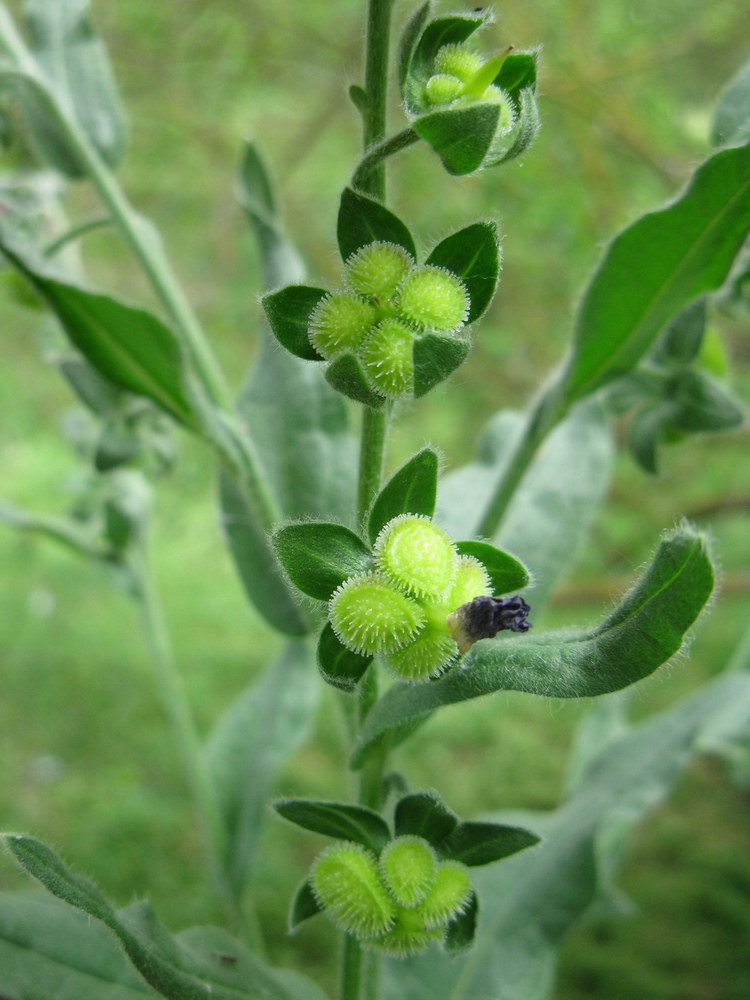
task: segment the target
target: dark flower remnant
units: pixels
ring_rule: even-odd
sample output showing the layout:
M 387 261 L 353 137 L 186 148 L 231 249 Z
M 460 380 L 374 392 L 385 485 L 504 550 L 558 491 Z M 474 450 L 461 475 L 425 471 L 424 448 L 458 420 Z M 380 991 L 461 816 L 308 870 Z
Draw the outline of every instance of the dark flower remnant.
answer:
M 521 596 L 502 598 L 482 595 L 463 605 L 449 616 L 448 623 L 453 637 L 463 656 L 477 640 L 494 637 L 499 631 L 526 632 L 533 626 L 527 618 L 531 608 Z

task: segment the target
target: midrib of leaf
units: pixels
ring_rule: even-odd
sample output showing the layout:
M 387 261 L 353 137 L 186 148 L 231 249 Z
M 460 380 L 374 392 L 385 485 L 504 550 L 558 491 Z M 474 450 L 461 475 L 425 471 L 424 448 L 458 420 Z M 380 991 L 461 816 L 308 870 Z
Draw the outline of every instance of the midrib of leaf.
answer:
M 744 186 L 733 195 L 719 214 L 715 215 L 677 266 L 668 276 L 660 288 L 648 302 L 636 326 L 632 327 L 629 335 L 606 357 L 608 366 L 639 336 L 647 321 L 670 289 L 677 281 L 713 229 L 723 221 L 736 202 L 741 200 L 750 190 L 750 178 Z M 592 383 L 596 383 L 597 371 L 576 385 L 574 400 L 587 394 Z M 682 197 L 687 198 L 690 192 L 690 187 Z M 681 202 L 676 202 L 673 207 L 677 208 Z M 602 267 L 607 263 L 605 258 Z

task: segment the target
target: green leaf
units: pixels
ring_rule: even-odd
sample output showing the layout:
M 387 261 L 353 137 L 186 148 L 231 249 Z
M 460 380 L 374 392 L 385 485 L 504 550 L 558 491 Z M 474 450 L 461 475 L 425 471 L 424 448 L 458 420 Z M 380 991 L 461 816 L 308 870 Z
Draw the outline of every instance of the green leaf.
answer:
M 329 384 L 334 389 L 351 399 L 375 409 L 379 409 L 384 405 L 385 399 L 370 388 L 360 361 L 352 354 L 343 354 L 326 366 L 325 377 Z
M 87 0 L 27 0 L 24 8 L 33 54 L 58 100 L 69 109 L 99 154 L 109 166 L 117 166 L 123 157 L 126 138 L 125 122 L 106 49 L 95 33 L 89 17 Z M 79 178 L 86 174 L 69 146 L 55 119 L 47 110 L 43 102 L 30 96 L 28 90 L 24 108 L 33 138 L 42 156 L 53 166 L 70 177 Z
M 668 420 L 671 409 L 668 404 L 648 407 L 642 410 L 633 417 L 628 428 L 628 445 L 633 456 L 640 467 L 649 474 L 656 475 L 658 471 L 657 456 L 659 443 L 662 443 L 665 424 Z
M 537 102 L 533 89 L 527 88 L 520 91 L 516 100 L 517 108 L 517 116 L 515 124 L 507 132 L 498 134 L 489 154 L 485 160 L 483 166 L 487 167 L 499 165 L 518 157 L 528 148 L 538 135 L 541 123 Z
M 455 108 L 431 112 L 417 117 L 412 124 L 413 130 L 435 150 L 449 174 L 462 176 L 473 173 L 482 166 L 495 138 L 500 118 L 500 105 L 489 103 L 479 103 L 463 108 Z
M 717 103 L 711 127 L 710 142 L 715 146 L 733 145 L 747 141 L 750 137 L 750 60 L 741 67 L 722 92 Z
M 386 823 L 376 812 L 362 806 L 345 803 L 307 799 L 286 798 L 278 800 L 272 804 L 274 808 L 283 818 L 307 830 L 340 840 L 352 841 L 361 845 L 378 855 L 390 838 L 390 832 Z
M 222 527 L 238 573 L 248 596 L 260 613 L 273 628 L 288 636 L 304 636 L 308 631 L 308 625 L 300 611 L 270 545 L 267 533 L 262 526 L 247 498 L 241 484 L 227 473 L 221 473 L 219 481 L 219 496 Z
M 488 543 L 475 541 L 461 541 L 456 543 L 456 547 L 460 555 L 472 556 L 480 561 L 485 567 L 489 575 L 494 595 L 500 595 L 522 589 L 529 584 L 529 574 L 527 569 L 518 559 Z
M 671 425 L 678 430 L 688 432 L 705 432 L 726 430 L 740 425 L 744 419 L 744 411 L 722 386 L 719 382 L 703 371 L 686 369 L 676 376 L 672 385 L 670 396 L 674 409 L 670 419 Z
M 703 537 L 687 525 L 665 535 L 648 570 L 603 623 L 587 631 L 535 634 L 477 642 L 467 655 L 461 668 L 433 683 L 421 685 L 396 684 L 377 702 L 364 721 L 352 766 L 361 766 L 370 750 L 389 730 L 409 725 L 437 708 L 503 690 L 516 690 L 548 697 L 571 698 L 590 697 L 619 690 L 649 675 L 680 649 L 685 634 L 711 596 L 715 579 Z
M 101 923 L 115 935 L 133 966 L 155 991 L 170 1000 L 257 1000 L 261 997 L 271 1000 L 320 1000 L 322 996 L 313 983 L 264 966 L 239 943 L 218 928 L 195 928 L 175 938 L 161 925 L 148 903 L 138 903 L 118 912 L 89 881 L 72 873 L 48 847 L 33 838 L 7 833 L 2 839 L 19 863 L 54 895 Z M 74 970 L 98 967 L 93 947 L 103 940 L 95 924 L 95 932 L 84 939 L 82 929 L 77 938 L 81 946 L 76 957 L 75 942 L 66 943 L 43 933 L 38 936 L 47 954 L 73 956 Z M 128 992 L 112 994 L 112 1000 L 129 1000 Z M 24 990 L 36 984 L 33 977 L 22 985 Z M 228 955 L 237 961 L 223 962 L 221 955 Z M 57 988 L 52 996 L 61 997 Z
M 453 957 L 469 949 L 473 943 L 475 938 L 477 927 L 479 904 L 476 892 L 472 891 L 469 901 L 462 911 L 448 925 L 443 945 L 445 952 Z
M 394 815 L 394 824 L 396 836 L 411 835 L 420 837 L 429 841 L 433 846 L 437 847 L 446 840 L 459 824 L 458 816 L 447 806 L 436 792 L 417 792 L 404 795 L 397 804 Z
M 33 997 L 42 1000 L 129 1000 L 142 1000 L 153 997 L 153 993 L 129 963 L 116 941 L 105 927 L 55 899 L 36 893 L 0 893 L 0 995 L 8 998 Z
M 614 821 L 620 826 L 626 817 L 631 827 L 665 798 L 681 773 L 704 747 L 707 733 L 720 729 L 736 741 L 745 739 L 750 725 L 750 676 L 744 673 L 720 676 L 674 706 L 629 729 L 603 747 L 569 801 L 552 814 L 512 815 L 513 822 L 528 822 L 543 830 L 544 840 L 536 849 L 472 873 L 482 910 L 474 945 L 466 958 L 443 956 L 436 952 L 407 961 L 386 961 L 383 969 L 382 1000 L 429 1000 L 438 996 L 447 1000 L 474 1000 L 481 996 L 496 1000 L 548 1000 L 553 986 L 556 952 L 560 942 L 596 898 L 603 876 L 611 878 L 611 872 L 601 872 L 602 852 L 597 846 L 601 831 Z M 498 814 L 492 819 L 507 823 L 508 815 Z
M 325 681 L 331 685 L 344 691 L 350 692 L 355 690 L 364 673 L 372 661 L 372 657 L 365 656 L 354 652 L 343 645 L 335 634 L 331 625 L 327 623 L 322 630 L 317 647 L 317 660 L 320 671 Z
M 497 227 L 493 222 L 483 221 L 466 227 L 448 237 L 436 246 L 426 260 L 427 264 L 443 267 L 461 278 L 469 293 L 470 303 L 468 322 L 473 323 L 482 316 L 489 306 L 495 293 L 500 276 L 501 254 Z
M 58 368 L 70 385 L 80 402 L 98 416 L 105 417 L 121 409 L 125 398 L 123 393 L 119 388 L 99 374 L 96 370 L 80 356 L 69 356 L 61 359 L 58 363 Z
M 290 932 L 294 931 L 300 923 L 319 914 L 322 910 L 314 894 L 310 881 L 306 879 L 298 889 L 293 898 L 290 907 L 288 926 Z
M 432 517 L 435 506 L 439 460 L 437 454 L 430 448 L 423 448 L 395 473 L 374 501 L 368 518 L 368 533 L 371 544 L 374 544 L 379 532 L 390 520 L 404 513 L 419 514 Z
M 398 70 L 399 90 L 403 93 L 415 48 L 432 6 L 429 0 L 418 8 L 412 16 L 403 32 L 399 46 Z
M 414 368 L 414 391 L 417 398 L 423 396 L 435 386 L 446 379 L 467 357 L 471 348 L 471 341 L 464 337 L 427 334 L 416 339 L 413 348 Z
M 518 109 L 519 105 L 520 93 L 524 90 L 535 89 L 537 78 L 538 50 L 514 51 L 508 54 L 500 69 L 493 83 L 509 95 Z
M 514 854 L 538 843 L 540 839 L 537 835 L 523 828 L 492 823 L 476 822 L 461 822 L 437 848 L 442 857 L 458 861 L 468 866 L 483 866 Z
M 307 738 L 318 701 L 319 684 L 314 670 L 309 642 L 294 641 L 287 644 L 279 658 L 265 669 L 224 713 L 210 735 L 205 749 L 207 766 L 221 806 L 228 838 L 227 867 L 233 886 L 241 890 L 251 874 L 267 815 L 266 802 L 287 757 Z
M 578 405 L 552 433 L 537 454 L 514 496 L 493 542 L 503 549 L 511 552 L 528 567 L 535 582 L 534 590 L 528 595 L 536 614 L 570 563 L 608 487 L 612 461 L 612 439 L 605 411 L 599 402 L 594 400 Z M 439 484 L 436 518 L 454 539 L 476 535 L 478 523 L 491 495 L 509 451 L 521 430 L 523 417 L 510 411 L 502 411 L 492 418 L 482 437 L 477 460 L 445 477 Z
M 695 173 L 686 190 L 666 208 L 643 216 L 614 239 L 588 286 L 577 317 L 573 350 L 564 379 L 564 397 L 566 404 L 579 399 L 631 370 L 648 350 L 666 323 L 690 301 L 722 284 L 750 229 L 750 145 L 714 153 Z
M 491 19 L 491 13 L 478 12 L 464 15 L 459 14 L 440 17 L 432 20 L 423 31 L 418 43 L 414 49 L 411 64 L 412 72 L 423 82 L 432 74 L 434 61 L 439 49 L 448 44 L 459 44 L 467 40 L 470 36 Z
M 323 358 L 312 345 L 308 333 L 310 316 L 317 305 L 328 293 L 323 289 L 301 285 L 291 285 L 263 296 L 262 303 L 271 331 L 282 346 L 292 354 L 305 360 L 322 361 Z
M 356 534 L 342 525 L 322 522 L 307 522 L 285 526 L 273 534 L 273 544 L 279 560 L 294 585 L 305 594 L 321 601 L 328 601 L 337 587 L 352 575 L 366 571 L 371 566 L 372 554 Z
M 106 295 L 93 293 L 77 286 L 51 277 L 32 263 L 27 255 L 4 233 L 0 233 L 0 250 L 38 292 L 57 316 L 72 343 L 101 375 L 122 388 L 151 399 L 167 412 L 192 430 L 196 428 L 196 418 L 186 392 L 184 366 L 180 346 L 173 332 L 156 317 L 145 311 L 122 303 Z
M 337 234 L 340 253 L 344 261 L 362 247 L 372 242 L 381 241 L 393 243 L 402 247 L 416 260 L 416 250 L 413 238 L 405 224 L 380 202 L 348 187 L 342 192 L 337 221 Z

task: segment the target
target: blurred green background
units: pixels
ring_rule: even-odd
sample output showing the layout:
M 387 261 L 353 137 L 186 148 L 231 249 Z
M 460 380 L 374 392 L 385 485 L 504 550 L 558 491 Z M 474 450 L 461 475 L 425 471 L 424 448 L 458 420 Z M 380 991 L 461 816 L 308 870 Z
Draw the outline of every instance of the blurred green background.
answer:
M 499 407 L 521 405 L 565 349 L 577 296 L 607 237 L 636 215 L 672 196 L 707 150 L 707 129 L 715 95 L 749 54 L 750 9 L 734 0 L 608 0 L 529 0 L 503 8 L 486 41 L 523 47 L 542 42 L 542 136 L 520 162 L 464 181 L 448 178 L 427 150 L 416 147 L 394 161 L 390 176 L 391 201 L 428 243 L 460 224 L 488 214 L 501 220 L 506 239 L 502 287 L 469 361 L 449 383 L 406 412 L 392 438 L 391 469 L 426 440 L 441 448 L 449 467 L 470 457 L 479 428 Z M 258 341 L 260 283 L 256 250 L 232 191 L 242 139 L 254 137 L 274 171 L 288 229 L 304 253 L 316 283 L 337 280 L 334 222 L 338 196 L 357 157 L 360 130 L 345 88 L 360 77 L 363 5 L 352 0 L 294 0 L 279 4 L 232 0 L 162 0 L 158 3 L 93 1 L 96 23 L 108 42 L 131 123 L 130 150 L 120 176 L 135 205 L 155 221 L 226 370 L 238 388 Z M 147 893 L 171 927 L 217 919 L 202 873 L 201 838 L 175 752 L 151 683 L 143 643 L 128 600 L 64 551 L 2 530 L 0 534 L 0 760 L 0 826 L 39 834 L 122 904 Z M 746 1000 L 750 995 L 750 800 L 713 761 L 694 768 L 636 838 L 621 883 L 641 910 L 634 920 L 590 919 L 571 936 L 563 952 L 557 997 L 629 1000 Z M 586 622 L 598 617 L 653 548 L 660 530 L 686 514 L 711 531 L 723 573 L 723 592 L 696 632 L 691 652 L 638 689 L 635 714 L 667 704 L 723 667 L 749 615 L 747 431 L 693 440 L 666 451 L 659 480 L 648 478 L 621 454 L 606 507 L 544 620 L 550 624 Z M 182 439 L 177 471 L 158 489 L 154 555 L 180 665 L 204 732 L 279 645 L 245 602 L 218 531 L 211 457 L 191 440 Z M 398 761 L 416 785 L 436 786 L 462 815 L 503 807 L 551 808 L 559 801 L 571 734 L 585 707 L 508 694 L 450 711 L 421 730 Z M 38 511 L 63 512 L 74 496 L 79 470 L 60 428 L 73 399 L 53 369 L 42 362 L 39 316 L 5 300 L 0 305 L 3 357 L 0 367 L 0 461 L 3 497 Z M 286 902 L 320 843 L 271 820 L 255 893 L 274 959 L 305 966 L 329 986 L 334 939 L 323 922 L 313 922 L 293 940 L 284 935 Z M 344 747 L 334 700 L 326 691 L 314 736 L 284 770 L 282 792 L 326 796 L 345 794 Z M 150 293 L 111 231 L 86 236 L 85 267 L 100 285 L 148 303 Z M 747 399 L 750 366 L 747 329 L 722 323 L 736 387 Z M 83 185 L 67 197 L 72 218 L 95 213 L 95 198 Z M 26 885 L 6 861 L 0 868 L 0 888 Z M 396 6 L 398 25 L 414 4 Z M 402 127 L 394 99 L 393 127 Z

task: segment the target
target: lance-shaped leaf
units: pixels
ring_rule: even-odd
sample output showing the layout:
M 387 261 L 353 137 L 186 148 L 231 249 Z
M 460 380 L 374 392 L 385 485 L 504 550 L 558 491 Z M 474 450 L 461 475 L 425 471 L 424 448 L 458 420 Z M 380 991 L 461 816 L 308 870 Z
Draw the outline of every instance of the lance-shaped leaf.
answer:
M 72 343 L 99 373 L 120 387 L 149 398 L 171 415 L 193 430 L 196 426 L 196 419 L 184 385 L 184 366 L 180 346 L 173 332 L 159 319 L 146 311 L 124 304 L 109 296 L 95 293 L 52 277 L 36 267 L 24 252 L 4 234 L 0 232 L 0 249 L 6 257 L 35 288 L 56 315 Z
M 351 399 L 368 406 L 373 409 L 379 409 L 384 405 L 385 399 L 372 390 L 368 382 L 362 365 L 358 358 L 348 353 L 340 356 L 325 367 L 325 377 L 331 387 Z
M 713 146 L 722 146 L 746 142 L 750 137 L 750 61 L 747 61 L 729 82 L 719 98 L 713 118 L 710 138 Z
M 278 659 L 267 667 L 224 713 L 210 735 L 205 749 L 207 766 L 220 803 L 227 833 L 227 869 L 234 886 L 240 888 L 245 884 L 252 869 L 267 815 L 267 798 L 286 759 L 308 734 L 318 700 L 319 685 L 313 668 L 310 642 L 289 642 Z
M 455 274 L 463 281 L 469 293 L 470 305 L 467 322 L 472 323 L 481 317 L 490 305 L 499 281 L 501 260 L 499 237 L 496 225 L 488 220 L 470 225 L 446 238 L 434 248 L 427 259 L 425 264 L 443 267 Z
M 370 542 L 374 544 L 379 532 L 390 520 L 404 513 L 419 514 L 432 517 L 435 506 L 439 460 L 437 455 L 431 448 L 424 448 L 410 459 L 404 466 L 395 473 L 374 501 L 368 518 L 368 531 Z
M 390 839 L 390 832 L 386 823 L 378 813 L 362 806 L 337 802 L 289 798 L 278 800 L 272 804 L 274 809 L 288 821 L 307 830 L 337 839 L 355 842 L 371 850 L 377 855 Z
M 481 866 L 492 863 L 539 843 L 540 837 L 524 828 L 493 823 L 477 822 L 461 822 L 437 848 L 442 857 L 458 861 L 468 866 Z
M 466 957 L 441 956 L 437 951 L 405 961 L 396 960 L 384 962 L 382 990 L 383 1000 L 431 1000 L 435 997 L 465 1000 L 491 996 L 492 1000 L 548 1000 L 553 989 L 556 952 L 561 940 L 591 904 L 612 872 L 603 848 L 613 824 L 632 827 L 668 795 L 679 775 L 705 747 L 713 749 L 709 734 L 720 731 L 738 750 L 750 727 L 750 676 L 743 672 L 718 677 L 678 704 L 621 733 L 601 747 L 567 803 L 551 814 L 513 815 L 512 822 L 529 822 L 545 834 L 538 848 L 472 873 L 482 911 L 473 948 Z M 493 816 L 497 821 L 508 822 L 508 815 Z
M 274 533 L 273 544 L 280 562 L 294 585 L 307 595 L 321 601 L 328 601 L 336 588 L 350 576 L 368 570 L 373 555 L 356 534 L 342 525 L 322 522 L 307 522 L 285 526 Z
M 440 707 L 503 690 L 523 691 L 548 697 L 571 698 L 589 697 L 619 690 L 649 675 L 679 650 L 685 634 L 707 602 L 713 590 L 714 578 L 704 538 L 689 526 L 682 526 L 664 537 L 647 571 L 611 614 L 598 626 L 587 631 L 525 635 L 519 638 L 487 640 L 476 643 L 465 658 L 462 668 L 431 684 L 416 685 L 396 684 L 379 700 L 367 716 L 353 758 L 353 766 L 361 766 L 371 748 L 390 730 L 414 724 L 418 719 Z
M 416 260 L 416 250 L 413 238 L 405 224 L 380 202 L 348 187 L 342 192 L 337 221 L 337 233 L 339 249 L 342 259 L 346 260 L 360 248 L 372 242 L 390 242 L 402 247 Z
M 475 541 L 461 541 L 456 543 L 456 547 L 460 555 L 472 556 L 480 561 L 484 566 L 488 573 L 493 591 L 497 596 L 526 587 L 530 581 L 528 570 L 518 559 L 488 543 Z
M 614 239 L 590 282 L 577 315 L 572 354 L 564 378 L 564 397 L 566 404 L 579 399 L 631 370 L 652 345 L 665 324 L 690 301 L 722 284 L 750 229 L 750 144 L 717 152 L 697 170 L 684 192 L 666 208 L 643 216 Z
M 373 658 L 354 652 L 343 645 L 336 635 L 331 625 L 327 623 L 322 630 L 317 647 L 317 661 L 321 674 L 326 682 L 341 690 L 349 692 L 354 691 L 371 662 Z
M 101 157 L 111 166 L 117 166 L 124 154 L 126 135 L 125 122 L 106 50 L 94 30 L 89 17 L 87 0 L 27 0 L 24 10 L 32 51 L 46 79 L 52 86 L 56 97 L 73 115 Z M 33 86 L 25 86 L 21 92 L 23 108 L 33 139 L 42 157 L 54 167 L 73 179 L 85 176 L 85 171 L 75 155 L 48 104 Z
M 294 931 L 300 923 L 320 913 L 322 909 L 315 896 L 310 881 L 306 879 L 297 890 L 291 902 L 288 921 L 288 927 L 290 932 Z
M 71 872 L 49 848 L 33 838 L 7 833 L 3 838 L 5 844 L 20 864 L 53 894 L 107 927 L 117 938 L 129 960 L 143 978 L 156 992 L 170 1000 L 254 1000 L 261 996 L 276 1000 L 322 1000 L 323 995 L 313 983 L 305 978 L 266 967 L 240 944 L 220 929 L 208 927 L 191 929 L 176 937 L 169 934 L 147 903 L 137 903 L 123 910 L 116 910 L 91 882 Z M 94 964 L 94 957 L 81 947 L 83 967 Z M 53 996 L 74 999 L 57 983 Z M 47 938 L 49 945 L 58 954 L 65 950 Z M 100 938 L 94 933 L 87 944 L 92 949 Z
M 324 289 L 301 285 L 291 285 L 263 296 L 262 303 L 271 331 L 282 346 L 292 354 L 305 360 L 322 361 L 323 358 L 312 345 L 308 334 L 310 317 L 314 309 L 327 293 Z
M 465 337 L 429 334 L 415 339 L 413 352 L 414 364 L 414 396 L 419 398 L 448 377 L 468 356 L 471 346 L 470 340 Z
M 459 824 L 459 818 L 443 801 L 436 792 L 418 792 L 405 795 L 398 801 L 394 814 L 394 823 L 396 836 L 410 835 L 420 837 L 427 840 L 436 847 L 447 839 Z

